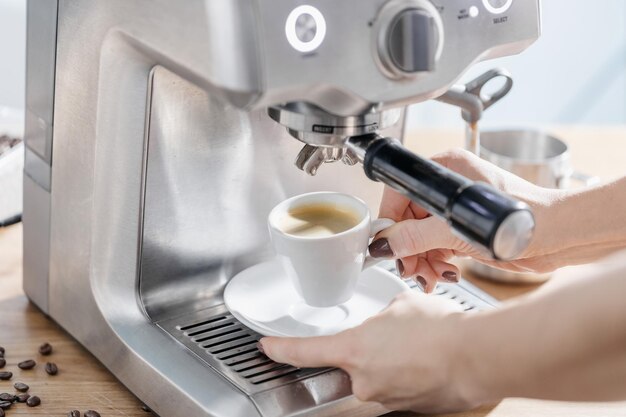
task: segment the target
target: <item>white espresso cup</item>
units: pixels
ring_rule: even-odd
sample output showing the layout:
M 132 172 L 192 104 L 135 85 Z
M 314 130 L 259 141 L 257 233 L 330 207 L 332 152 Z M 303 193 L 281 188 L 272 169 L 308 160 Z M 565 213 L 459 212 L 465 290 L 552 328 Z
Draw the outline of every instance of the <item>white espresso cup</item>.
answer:
M 379 232 L 395 223 L 392 219 L 382 219 L 372 220 L 368 206 L 362 200 L 347 194 L 332 192 L 315 192 L 292 197 L 278 204 L 269 214 L 268 221 L 271 238 L 275 251 L 298 293 L 310 307 L 329 307 L 341 304 L 349 300 L 353 294 L 362 270 L 380 262 L 367 255 L 367 250 L 370 239 Z M 285 218 L 293 209 L 319 204 L 333 206 L 340 210 L 348 210 L 356 216 L 358 224 L 344 231 L 326 236 L 299 236 L 285 232 L 281 227 Z

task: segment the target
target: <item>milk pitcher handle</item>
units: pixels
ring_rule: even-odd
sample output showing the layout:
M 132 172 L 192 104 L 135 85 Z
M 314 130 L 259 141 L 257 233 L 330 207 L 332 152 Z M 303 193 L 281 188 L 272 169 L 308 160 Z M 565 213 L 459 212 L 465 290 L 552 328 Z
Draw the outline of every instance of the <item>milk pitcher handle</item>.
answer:
M 600 183 L 600 178 L 596 176 L 589 175 L 575 170 L 575 171 L 572 172 L 571 177 L 573 179 L 580 182 L 586 186 L 594 186 Z

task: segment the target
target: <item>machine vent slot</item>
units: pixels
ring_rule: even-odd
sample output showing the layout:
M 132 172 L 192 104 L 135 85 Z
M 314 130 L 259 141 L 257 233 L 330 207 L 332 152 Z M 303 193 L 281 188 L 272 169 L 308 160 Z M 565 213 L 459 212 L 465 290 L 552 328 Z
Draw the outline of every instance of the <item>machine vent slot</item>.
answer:
M 276 380 L 288 376 L 297 372 L 297 369 L 292 369 L 290 370 L 286 370 L 286 371 L 279 374 L 266 375 L 258 378 L 252 381 L 252 383 L 257 385 Z
M 238 333 L 243 331 L 242 329 L 235 327 L 233 329 L 234 324 L 230 322 L 229 327 L 212 331 L 210 335 L 205 335 L 199 338 L 195 338 L 194 340 L 199 343 L 200 342 L 209 341 L 216 338 L 216 337 L 220 337 Z M 207 333 L 206 331 L 202 333 Z
M 189 337 L 202 336 L 207 334 L 208 333 L 215 332 L 222 329 L 226 329 L 235 325 L 234 324 L 231 320 L 231 322 L 221 323 L 220 324 L 215 326 L 208 329 L 206 329 L 206 328 L 189 333 L 188 334 Z M 209 335 L 208 337 L 204 337 L 203 340 L 213 337 L 213 335 Z M 198 341 L 202 341 L 201 339 L 197 339 Z
M 180 330 L 184 331 L 201 326 L 206 325 L 213 323 L 217 321 L 223 320 L 227 317 L 225 316 L 221 316 L 212 319 L 203 321 L 198 323 L 188 325 L 180 328 Z

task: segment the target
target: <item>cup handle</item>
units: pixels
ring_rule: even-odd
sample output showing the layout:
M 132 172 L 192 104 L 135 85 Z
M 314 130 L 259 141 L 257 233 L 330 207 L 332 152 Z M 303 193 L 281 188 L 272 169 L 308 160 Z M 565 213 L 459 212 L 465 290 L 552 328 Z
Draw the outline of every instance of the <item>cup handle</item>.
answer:
M 394 220 L 386 218 L 379 218 L 381 219 L 376 219 L 371 222 L 370 231 L 370 238 L 373 238 L 377 234 L 386 228 L 390 227 L 396 223 Z M 385 260 L 386 259 L 380 259 L 374 258 L 367 254 L 363 266 L 363 270 L 373 266 Z

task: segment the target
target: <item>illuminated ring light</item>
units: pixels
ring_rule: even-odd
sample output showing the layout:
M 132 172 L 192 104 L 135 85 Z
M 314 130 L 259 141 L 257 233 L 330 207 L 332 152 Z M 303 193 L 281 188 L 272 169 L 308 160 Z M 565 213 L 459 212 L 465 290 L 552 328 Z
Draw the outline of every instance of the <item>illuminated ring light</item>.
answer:
M 287 18 L 285 26 L 285 33 L 288 41 L 293 48 L 300 52 L 305 53 L 310 52 L 318 48 L 323 41 L 326 33 L 326 22 L 321 12 L 315 7 L 308 5 L 301 5 L 291 11 Z M 304 42 L 299 39 L 296 33 L 296 23 L 299 17 L 305 14 L 307 14 L 311 16 L 316 24 L 316 32 L 314 36 L 310 41 Z
M 503 13 L 507 11 L 511 5 L 513 0 L 507 0 L 505 4 L 499 7 L 495 7 L 491 4 L 489 0 L 483 0 L 483 3 L 485 7 L 490 13 L 495 14 L 499 14 Z

